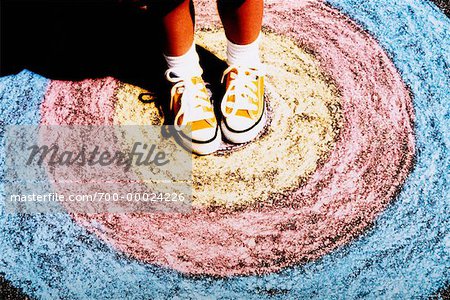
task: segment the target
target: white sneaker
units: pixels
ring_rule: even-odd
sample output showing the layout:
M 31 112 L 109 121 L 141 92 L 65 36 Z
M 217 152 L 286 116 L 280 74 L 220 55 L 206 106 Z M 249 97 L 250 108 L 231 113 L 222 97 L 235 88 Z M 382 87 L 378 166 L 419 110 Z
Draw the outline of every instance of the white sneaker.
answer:
M 221 134 L 208 91 L 201 76 L 196 76 L 189 78 L 181 78 L 175 76 L 170 68 L 166 73 L 167 80 L 173 84 L 171 92 L 170 110 L 175 114 L 174 126 L 183 145 L 198 155 L 205 155 L 215 152 L 219 147 L 221 143 Z
M 231 65 L 223 73 L 222 84 L 225 80 L 226 92 L 222 101 L 221 110 L 223 117 L 221 123 L 221 128 L 224 135 L 230 142 L 237 143 L 245 143 L 255 139 L 265 126 L 266 120 L 266 113 L 264 95 L 264 73 L 259 69 Z

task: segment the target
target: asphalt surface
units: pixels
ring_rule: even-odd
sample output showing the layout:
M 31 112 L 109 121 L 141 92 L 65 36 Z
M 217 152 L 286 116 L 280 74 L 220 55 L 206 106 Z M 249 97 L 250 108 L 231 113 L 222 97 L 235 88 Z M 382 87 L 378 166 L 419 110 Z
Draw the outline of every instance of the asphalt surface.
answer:
M 27 300 L 32 299 L 27 296 L 20 290 L 11 285 L 11 283 L 4 279 L 0 273 L 0 299 L 9 300 Z M 445 14 L 450 17 L 450 0 L 432 0 L 436 5 L 440 7 Z M 448 288 L 441 291 L 437 293 L 431 299 L 450 299 L 450 285 Z M 3 9 L 1 9 L 2 17 L 5 12 Z M 2 1 L 0 5 L 4 6 L 2 5 L 7 1 Z M 4 58 L 2 56 L 2 61 Z

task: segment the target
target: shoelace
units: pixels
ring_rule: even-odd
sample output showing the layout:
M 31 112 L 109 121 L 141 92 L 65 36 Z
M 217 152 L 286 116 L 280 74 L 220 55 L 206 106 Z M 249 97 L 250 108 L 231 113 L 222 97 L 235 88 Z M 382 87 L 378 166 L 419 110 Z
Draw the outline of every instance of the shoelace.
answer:
M 202 120 L 206 120 L 213 127 L 209 119 L 214 118 L 214 112 L 209 110 L 205 111 L 205 108 L 210 108 L 211 104 L 209 99 L 209 95 L 204 90 L 204 84 L 200 82 L 201 83 L 194 84 L 191 78 L 172 77 L 173 71 L 170 69 L 166 71 L 165 75 L 168 81 L 175 84 L 174 85 L 171 90 L 171 96 L 170 109 L 173 110 L 174 102 L 174 97 L 177 93 L 182 95 L 180 100 L 181 104 L 180 109 L 175 117 L 174 126 L 176 130 L 180 131 L 184 129 L 188 123 Z M 181 116 L 184 116 L 180 126 L 178 122 Z
M 257 93 L 258 89 L 256 82 L 259 76 L 263 76 L 265 74 L 260 70 L 231 65 L 224 72 L 222 79 L 222 84 L 227 74 L 228 74 L 234 70 L 237 71 L 230 74 L 230 78 L 233 79 L 224 96 L 224 99 L 228 99 L 230 96 L 234 96 L 234 102 L 228 101 L 222 101 L 221 110 L 224 117 L 236 115 L 239 110 L 256 110 L 259 108 L 256 104 L 258 101 Z M 227 108 L 232 108 L 231 112 L 227 113 Z M 253 120 L 253 113 L 249 115 Z

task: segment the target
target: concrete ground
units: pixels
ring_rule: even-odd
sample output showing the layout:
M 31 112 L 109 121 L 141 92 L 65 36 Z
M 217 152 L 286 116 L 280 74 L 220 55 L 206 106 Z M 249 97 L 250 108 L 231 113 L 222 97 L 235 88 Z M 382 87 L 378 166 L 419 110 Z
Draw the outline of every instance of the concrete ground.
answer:
M 7 281 L 3 278 L 0 273 L 0 299 L 11 300 L 20 300 L 31 299 L 25 295 L 19 290 L 14 287 Z M 434 0 L 435 4 L 437 5 L 450 17 L 450 0 Z M 432 298 L 438 299 L 440 295 L 441 299 L 450 299 L 450 288 L 442 291 L 433 297 Z

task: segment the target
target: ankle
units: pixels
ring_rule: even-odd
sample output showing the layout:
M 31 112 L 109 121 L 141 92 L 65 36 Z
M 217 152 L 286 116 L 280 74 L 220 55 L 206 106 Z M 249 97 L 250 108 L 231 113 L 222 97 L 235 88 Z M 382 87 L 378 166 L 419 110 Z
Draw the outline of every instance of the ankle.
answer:
M 249 44 L 243 45 L 236 44 L 227 39 L 227 61 L 229 65 L 245 66 L 249 67 L 253 66 L 258 68 L 261 64 L 259 46 L 260 48 L 260 44 L 262 37 L 261 33 L 256 40 Z
M 202 75 L 203 71 L 200 65 L 198 53 L 197 53 L 195 44 L 194 42 L 186 53 L 180 56 L 170 56 L 164 55 L 165 60 L 166 59 L 168 70 L 178 77 L 183 78 L 189 78 Z

